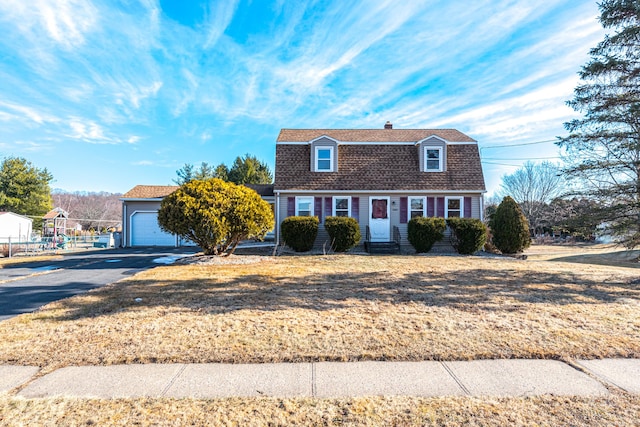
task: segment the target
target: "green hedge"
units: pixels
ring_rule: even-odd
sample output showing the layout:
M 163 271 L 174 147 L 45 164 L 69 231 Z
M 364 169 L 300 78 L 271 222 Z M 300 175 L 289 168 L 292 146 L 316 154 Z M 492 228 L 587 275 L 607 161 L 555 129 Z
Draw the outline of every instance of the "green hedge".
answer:
M 317 234 L 319 221 L 317 217 L 313 216 L 292 216 L 285 218 L 281 224 L 281 233 L 283 242 L 297 252 L 302 252 L 312 250 Z
M 432 247 L 434 243 L 443 239 L 446 226 L 445 219 L 443 218 L 421 217 L 413 217 L 408 224 L 408 239 L 409 241 L 418 253 L 428 252 Z
M 458 253 L 468 255 L 472 254 L 482 249 L 487 240 L 487 230 L 485 225 L 479 219 L 467 218 L 450 218 L 446 221 L 452 232 L 451 237 L 451 243 Z
M 342 217 L 330 216 L 325 218 L 325 223 L 324 225 L 330 237 L 333 249 L 337 252 L 345 252 L 354 247 L 360 242 L 361 238 L 360 228 L 357 220 L 350 217 Z

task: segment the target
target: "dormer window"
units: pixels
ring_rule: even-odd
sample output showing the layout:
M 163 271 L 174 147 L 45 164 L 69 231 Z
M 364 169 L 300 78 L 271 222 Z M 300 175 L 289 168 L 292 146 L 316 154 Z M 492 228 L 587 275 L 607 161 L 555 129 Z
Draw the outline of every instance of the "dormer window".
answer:
M 334 172 L 333 164 L 334 166 L 334 147 L 320 146 L 315 147 L 315 172 Z
M 426 146 L 424 149 L 424 162 L 425 172 L 439 172 L 443 171 L 443 148 L 441 147 Z

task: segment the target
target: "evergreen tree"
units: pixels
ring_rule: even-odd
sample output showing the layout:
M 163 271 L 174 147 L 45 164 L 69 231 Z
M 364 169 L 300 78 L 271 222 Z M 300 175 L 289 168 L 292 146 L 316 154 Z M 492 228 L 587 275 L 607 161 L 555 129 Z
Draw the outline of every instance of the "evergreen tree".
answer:
M 527 220 L 519 206 L 512 197 L 506 196 L 491 217 L 489 224 L 492 234 L 492 242 L 503 253 L 511 254 L 520 252 L 530 246 L 531 241 L 528 224 Z
M 0 166 L 0 211 L 10 211 L 19 214 L 29 216 L 41 216 L 48 212 L 52 208 L 50 183 L 54 177 L 49 173 L 47 169 L 40 169 L 34 166 L 30 162 L 23 158 L 10 157 L 5 159 Z
M 177 185 L 182 185 L 192 180 L 204 180 L 216 178 L 237 184 L 270 184 L 273 180 L 272 174 L 267 164 L 261 161 L 254 156 L 247 154 L 243 157 L 238 156 L 235 160 L 231 168 L 229 168 L 222 162 L 214 168 L 205 162 L 202 162 L 200 168 L 196 169 L 192 164 L 186 164 L 176 172 L 179 178 L 173 180 Z
M 268 184 L 272 183 L 273 178 L 269 167 L 254 156 L 247 154 L 243 157 L 237 157 L 229 171 L 228 175 L 229 181 L 238 184 Z
M 186 164 L 176 172 L 179 178 L 173 180 L 176 184 L 181 185 L 193 180 L 205 180 L 213 178 L 218 178 L 226 181 L 228 172 L 225 165 L 221 164 L 214 168 L 206 162 L 202 162 L 199 169 L 195 169 L 192 164 Z
M 592 58 L 580 71 L 582 82 L 574 91 L 574 98 L 567 104 L 585 116 L 564 124 L 570 134 L 558 142 L 567 160 L 565 171 L 568 176 L 578 180 L 581 188 L 575 195 L 589 198 L 599 203 L 592 215 L 601 219 L 609 232 L 630 248 L 640 245 L 640 3 L 636 0 L 603 0 L 599 5 L 601 13 L 600 21 L 604 28 L 611 31 L 590 53 Z
M 224 181 L 229 181 L 229 170 L 227 166 L 223 163 L 220 163 L 214 170 L 213 177 L 216 178 L 220 179 Z

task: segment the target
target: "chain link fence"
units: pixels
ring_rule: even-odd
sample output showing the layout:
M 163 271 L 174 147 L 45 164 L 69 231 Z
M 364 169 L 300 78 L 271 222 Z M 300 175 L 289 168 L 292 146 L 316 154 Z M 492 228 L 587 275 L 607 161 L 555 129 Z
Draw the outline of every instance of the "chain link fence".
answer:
M 28 240 L 14 237 L 0 237 L 0 257 L 10 257 L 26 255 L 50 254 L 65 250 L 118 247 L 120 242 L 119 233 L 108 233 L 106 234 L 82 235 L 74 236 L 60 235 L 53 237 L 39 237 Z

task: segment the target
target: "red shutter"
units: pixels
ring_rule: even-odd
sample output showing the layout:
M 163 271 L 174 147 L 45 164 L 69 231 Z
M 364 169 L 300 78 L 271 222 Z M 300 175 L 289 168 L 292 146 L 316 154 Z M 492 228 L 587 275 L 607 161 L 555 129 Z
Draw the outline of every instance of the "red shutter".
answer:
M 472 202 L 472 198 L 470 197 L 464 197 L 464 217 L 467 218 L 471 218 L 472 214 L 472 205 L 471 207 Z
M 407 223 L 408 219 L 408 198 L 406 197 L 400 197 L 400 223 L 403 224 Z
M 438 197 L 437 200 L 437 204 L 436 208 L 437 212 L 437 217 L 444 217 L 445 215 L 445 198 L 443 197 Z
M 333 201 L 332 197 L 325 197 L 325 207 L 324 205 L 325 218 L 333 215 Z
M 352 197 L 351 202 L 351 216 L 359 222 L 359 197 Z
M 433 217 L 435 212 L 435 201 L 434 197 L 428 197 L 427 200 L 427 217 Z
M 320 223 L 322 223 L 322 197 L 315 197 L 314 200 L 314 210 L 315 216 L 317 216 L 319 220 Z
M 295 197 L 288 197 L 287 202 L 287 216 L 294 216 L 295 214 Z

